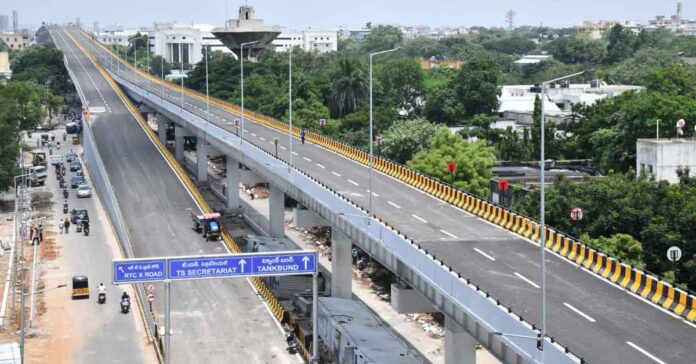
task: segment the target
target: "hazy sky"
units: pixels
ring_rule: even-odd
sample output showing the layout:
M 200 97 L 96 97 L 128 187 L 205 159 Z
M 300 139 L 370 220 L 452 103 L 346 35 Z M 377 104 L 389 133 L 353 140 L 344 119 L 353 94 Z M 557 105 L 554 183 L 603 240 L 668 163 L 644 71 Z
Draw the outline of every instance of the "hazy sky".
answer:
M 656 15 L 670 15 L 675 13 L 677 1 L 667 0 L 341 0 L 255 0 L 247 2 L 254 7 L 258 16 L 270 24 L 285 26 L 295 30 L 309 27 L 336 27 L 340 26 L 359 27 L 367 22 L 410 25 L 450 26 L 463 25 L 504 26 L 506 10 L 513 9 L 516 13 L 515 23 L 519 25 L 533 25 L 570 26 L 584 20 L 621 19 L 647 20 Z M 57 22 L 74 21 L 75 17 L 80 16 L 82 23 L 90 27 L 96 19 L 101 25 L 119 23 L 129 26 L 148 25 L 156 21 L 163 22 L 175 21 L 187 23 L 209 23 L 215 25 L 223 25 L 226 11 L 226 0 L 125 0 L 111 1 L 89 0 L 1 0 L 0 5 L 0 14 L 11 14 L 12 9 L 19 12 L 20 26 L 38 26 L 42 21 Z M 696 0 L 683 0 L 683 18 L 696 19 Z M 227 13 L 235 19 L 241 0 L 227 0 Z

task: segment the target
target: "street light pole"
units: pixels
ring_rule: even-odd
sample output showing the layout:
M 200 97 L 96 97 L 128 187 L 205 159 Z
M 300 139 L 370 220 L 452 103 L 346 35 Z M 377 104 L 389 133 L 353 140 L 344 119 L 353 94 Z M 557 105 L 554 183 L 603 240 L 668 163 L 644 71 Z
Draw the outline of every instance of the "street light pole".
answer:
M 288 173 L 290 173 L 293 163 L 293 158 L 292 149 L 293 139 L 292 132 L 293 134 L 292 117 L 292 51 L 292 47 L 289 51 L 289 87 L 288 91 L 289 99 L 289 130 L 288 134 L 289 142 L 289 147 L 290 155 L 289 153 Z
M 244 56 L 243 49 L 245 45 L 249 45 L 259 42 L 257 41 L 241 43 L 240 48 L 240 86 L 241 90 L 240 115 L 241 132 L 240 141 L 240 150 L 243 146 L 244 124 L 244 64 L 243 59 L 244 61 Z
M 539 347 L 540 351 L 540 363 L 543 363 L 544 340 L 546 335 L 546 290 L 545 267 L 545 244 L 546 240 L 545 223 L 545 108 L 546 86 L 550 83 L 574 77 L 583 74 L 588 71 L 579 72 L 541 83 L 541 112 L 540 123 L 541 125 L 540 146 L 540 227 L 541 233 L 539 239 L 541 266 L 541 319 Z
M 395 51 L 399 49 L 399 47 L 391 49 L 372 53 L 369 54 L 369 192 L 368 213 L 371 218 L 373 215 L 372 203 L 373 189 L 373 171 L 374 167 L 373 144 L 373 57 L 377 55 Z
M 207 45 L 205 47 L 205 61 L 206 83 L 206 103 L 207 117 L 207 121 L 210 122 L 210 116 L 209 95 L 209 78 L 208 63 L 209 49 Z

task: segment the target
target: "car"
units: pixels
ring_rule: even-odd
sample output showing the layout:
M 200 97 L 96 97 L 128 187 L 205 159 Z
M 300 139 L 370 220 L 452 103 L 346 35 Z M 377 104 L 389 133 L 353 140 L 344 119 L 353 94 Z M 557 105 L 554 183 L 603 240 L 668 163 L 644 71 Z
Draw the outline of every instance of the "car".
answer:
M 88 212 L 86 209 L 72 209 L 70 213 L 70 221 L 74 224 L 80 223 L 83 219 L 89 221 L 89 217 Z
M 55 155 L 51 157 L 51 164 L 54 166 L 58 165 L 62 165 L 63 160 L 63 156 L 59 155 Z
M 82 184 L 77 187 L 76 197 L 80 198 L 84 198 L 91 197 L 91 188 L 86 184 Z
M 70 163 L 74 161 L 77 161 L 77 155 L 74 151 L 70 150 L 66 155 L 66 162 Z
M 75 176 L 71 178 L 71 188 L 76 188 L 80 185 L 85 184 L 86 182 L 83 176 Z
M 81 169 L 81 164 L 79 161 L 75 160 L 70 163 L 70 170 L 71 172 L 75 172 Z

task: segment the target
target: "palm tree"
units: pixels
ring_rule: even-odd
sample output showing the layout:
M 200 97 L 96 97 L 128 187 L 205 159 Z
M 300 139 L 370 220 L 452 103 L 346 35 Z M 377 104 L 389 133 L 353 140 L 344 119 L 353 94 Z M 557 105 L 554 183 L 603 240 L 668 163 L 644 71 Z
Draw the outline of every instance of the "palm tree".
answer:
M 359 101 L 365 98 L 367 89 L 366 79 L 363 67 L 359 61 L 352 59 L 345 58 L 338 61 L 338 68 L 333 76 L 333 80 L 331 84 L 330 105 L 332 116 L 340 118 L 347 114 L 354 112 L 358 107 Z

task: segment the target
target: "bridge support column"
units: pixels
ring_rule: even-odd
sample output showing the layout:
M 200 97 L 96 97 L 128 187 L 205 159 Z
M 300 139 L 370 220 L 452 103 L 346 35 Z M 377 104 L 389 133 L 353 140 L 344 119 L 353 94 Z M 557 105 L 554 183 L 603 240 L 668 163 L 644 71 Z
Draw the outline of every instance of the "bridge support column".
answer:
M 241 172 L 239 168 L 239 162 L 230 156 L 226 156 L 226 175 L 225 186 L 226 208 L 227 212 L 236 213 L 240 212 L 241 208 L 239 187 L 241 178 Z
M 269 200 L 269 233 L 271 237 L 278 238 L 282 238 L 285 236 L 284 231 L 284 224 L 285 196 L 282 190 L 273 184 L 269 184 L 270 189 Z
M 184 137 L 188 135 L 185 129 L 176 123 L 175 128 L 175 158 L 178 163 L 183 166 L 184 164 Z
M 331 277 L 331 296 L 347 299 L 352 299 L 352 257 L 351 252 L 352 244 L 349 238 L 332 225 L 331 234 L 332 241 L 331 246 L 331 262 L 332 266 Z
M 158 136 L 161 143 L 166 146 L 167 140 L 166 134 L 167 136 L 168 121 L 165 116 L 159 113 L 156 115 L 158 130 Z
M 208 152 L 210 148 L 207 142 L 201 138 L 198 138 L 196 145 L 197 149 L 196 151 L 197 161 L 197 182 L 201 183 L 208 181 Z
M 476 364 L 476 340 L 460 326 L 455 322 L 446 317 L 445 320 L 445 364 Z

